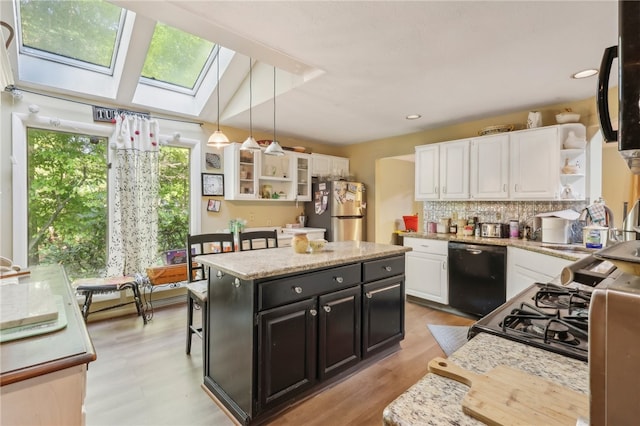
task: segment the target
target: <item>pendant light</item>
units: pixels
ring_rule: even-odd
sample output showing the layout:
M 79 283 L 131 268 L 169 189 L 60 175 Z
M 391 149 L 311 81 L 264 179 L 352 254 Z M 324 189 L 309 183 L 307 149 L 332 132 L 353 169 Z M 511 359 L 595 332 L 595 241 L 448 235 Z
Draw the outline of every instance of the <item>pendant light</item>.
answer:
M 276 69 L 274 66 L 274 86 L 273 84 L 274 90 L 273 102 L 274 124 L 274 135 L 273 140 L 266 150 L 265 149 L 265 154 L 269 155 L 280 156 L 284 156 L 285 152 L 279 144 L 276 139 Z
M 219 127 L 220 117 L 220 46 L 218 46 L 217 59 L 216 57 L 217 71 L 217 86 L 216 90 L 217 94 L 217 130 L 210 136 L 208 140 L 207 145 L 212 147 L 219 148 L 223 147 L 229 144 L 230 142 L 227 136 L 221 131 Z
M 260 150 L 260 147 L 257 142 L 253 136 L 252 131 L 252 61 L 249 57 L 249 78 L 250 76 L 249 83 L 249 102 L 250 124 L 250 134 L 248 138 L 243 142 L 240 149 L 243 150 Z

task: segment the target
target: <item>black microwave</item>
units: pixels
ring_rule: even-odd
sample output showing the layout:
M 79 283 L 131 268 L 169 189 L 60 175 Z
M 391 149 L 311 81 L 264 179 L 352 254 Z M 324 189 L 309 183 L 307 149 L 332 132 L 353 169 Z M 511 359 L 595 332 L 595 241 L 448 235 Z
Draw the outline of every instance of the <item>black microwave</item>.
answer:
M 618 142 L 619 153 L 625 158 L 633 174 L 640 174 L 640 29 L 640 2 L 636 1 L 620 0 L 618 6 L 619 44 L 605 49 L 600 69 L 598 85 L 597 102 L 600 123 L 604 140 L 608 142 Z M 618 58 L 618 86 L 619 94 L 618 131 L 613 129 L 609 110 L 608 85 L 613 63 Z

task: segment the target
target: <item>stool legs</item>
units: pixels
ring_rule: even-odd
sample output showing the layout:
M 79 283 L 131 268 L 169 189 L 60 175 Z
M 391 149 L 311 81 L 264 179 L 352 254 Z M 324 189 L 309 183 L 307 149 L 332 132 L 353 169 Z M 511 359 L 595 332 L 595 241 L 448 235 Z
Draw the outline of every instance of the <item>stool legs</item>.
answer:
M 143 308 L 138 285 L 137 283 L 131 285 L 131 287 L 133 294 L 137 311 L 139 316 L 143 317 L 143 322 L 146 326 L 147 322 L 147 319 Z
M 187 318 L 187 331 L 186 350 L 186 354 L 190 354 L 191 349 L 192 337 L 194 333 L 193 324 L 193 320 L 194 300 L 190 291 L 188 291 L 187 294 L 188 309 Z

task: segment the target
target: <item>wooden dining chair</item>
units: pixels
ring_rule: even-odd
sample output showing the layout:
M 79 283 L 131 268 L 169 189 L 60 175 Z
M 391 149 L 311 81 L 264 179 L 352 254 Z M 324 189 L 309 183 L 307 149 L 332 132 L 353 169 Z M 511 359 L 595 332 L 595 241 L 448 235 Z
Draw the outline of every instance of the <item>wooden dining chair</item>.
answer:
M 239 232 L 239 247 L 240 251 L 273 248 L 277 248 L 278 246 L 277 229 L 266 231 L 257 231 Z
M 212 233 L 208 234 L 187 235 L 187 277 L 188 281 L 187 286 L 187 302 L 188 306 L 187 319 L 187 330 L 186 353 L 190 355 L 192 339 L 194 334 L 202 339 L 205 332 L 206 317 L 208 305 L 207 300 L 208 276 L 208 269 L 204 265 L 198 264 L 195 260 L 199 255 L 221 253 L 234 251 L 234 239 L 232 233 Z M 201 326 L 196 326 L 193 321 L 194 309 L 200 309 L 202 314 Z

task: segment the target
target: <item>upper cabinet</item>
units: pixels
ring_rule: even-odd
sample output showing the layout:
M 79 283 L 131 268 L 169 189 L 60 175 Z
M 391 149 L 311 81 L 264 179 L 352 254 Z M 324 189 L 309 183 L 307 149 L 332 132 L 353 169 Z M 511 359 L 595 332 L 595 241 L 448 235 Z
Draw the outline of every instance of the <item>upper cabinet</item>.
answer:
M 232 200 L 251 200 L 292 201 L 310 201 L 310 155 L 291 152 L 286 152 L 284 156 L 273 156 L 264 154 L 264 150 L 258 151 L 240 150 L 240 144 L 234 143 L 224 148 L 224 163 L 225 199 Z
M 501 134 L 471 140 L 470 183 L 470 198 L 480 200 L 488 200 L 507 199 L 509 196 L 509 135 Z
M 441 187 L 440 198 L 447 200 L 469 199 L 469 140 L 462 140 L 440 145 L 440 185 Z
M 415 194 L 416 200 L 433 200 L 444 199 L 448 200 L 465 199 L 469 197 L 469 140 L 428 145 L 416 147 L 416 153 Z
M 558 128 L 550 127 L 514 133 L 510 138 L 511 143 L 510 182 L 511 198 L 519 200 L 550 199 L 559 199 L 558 185 L 559 177 L 559 154 L 561 143 L 558 137 Z
M 564 141 L 570 136 L 585 139 L 587 129 L 581 124 L 565 124 L 441 143 L 416 147 L 416 173 L 415 182 L 416 200 L 558 200 L 585 200 L 587 196 L 588 168 L 589 157 L 586 149 L 564 149 Z
M 349 176 L 349 159 L 347 158 L 315 153 L 311 154 L 312 164 L 312 176 L 330 176 L 345 177 Z
M 435 200 L 439 199 L 439 166 L 440 162 L 439 155 L 439 150 L 440 144 L 433 144 L 431 145 L 417 146 L 415 150 L 415 196 L 416 200 Z

